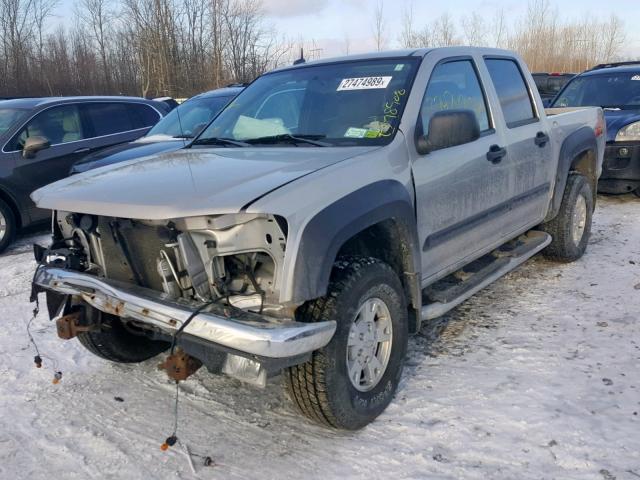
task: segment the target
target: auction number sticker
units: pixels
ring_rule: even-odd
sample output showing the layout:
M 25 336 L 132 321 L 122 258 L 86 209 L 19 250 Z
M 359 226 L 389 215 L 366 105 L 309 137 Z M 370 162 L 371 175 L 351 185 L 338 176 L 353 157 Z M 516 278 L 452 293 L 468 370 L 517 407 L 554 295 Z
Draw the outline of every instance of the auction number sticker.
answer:
M 385 89 L 393 78 L 392 76 L 378 76 L 376 77 L 370 77 L 348 78 L 342 80 L 338 86 L 337 91 L 371 89 Z

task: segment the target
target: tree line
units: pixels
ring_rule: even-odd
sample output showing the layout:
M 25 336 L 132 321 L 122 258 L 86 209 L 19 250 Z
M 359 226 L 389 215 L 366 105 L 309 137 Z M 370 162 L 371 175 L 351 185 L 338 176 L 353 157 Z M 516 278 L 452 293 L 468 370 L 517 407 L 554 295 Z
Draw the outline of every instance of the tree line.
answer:
M 265 26 L 260 0 L 118 0 L 78 0 L 70 15 L 73 26 L 48 30 L 47 20 L 57 5 L 57 0 L 0 0 L 0 96 L 123 94 L 150 97 L 163 96 L 184 97 L 233 82 L 246 82 L 281 63 L 291 46 L 277 39 L 277 33 Z
M 586 15 L 579 20 L 562 21 L 560 13 L 549 0 L 530 0 L 523 16 L 519 18 L 509 18 L 502 9 L 497 11 L 489 21 L 475 12 L 460 18 L 457 23 L 449 14 L 444 14 L 426 25 L 416 26 L 414 20 L 414 3 L 406 4 L 402 13 L 401 30 L 399 42 L 403 48 L 467 45 L 478 45 L 509 49 L 519 53 L 533 72 L 581 72 L 597 64 L 614 61 L 620 58 L 626 37 L 622 21 L 615 14 L 603 19 Z M 377 45 L 383 45 L 386 26 L 379 21 L 384 15 L 384 3 L 379 0 L 373 18 L 373 35 Z
M 64 25 L 53 28 L 51 20 L 59 0 L 0 0 L 0 96 L 124 94 L 131 95 L 184 97 L 234 82 L 245 82 L 270 69 L 292 60 L 300 52 L 294 45 L 312 45 L 310 57 L 320 52 L 314 39 L 298 42 L 289 41 L 268 25 L 263 14 L 261 0 L 77 0 Z M 377 49 L 396 47 L 430 47 L 467 44 L 503 47 L 519 52 L 533 71 L 579 72 L 593 65 L 618 59 L 626 35 L 621 21 L 615 14 L 605 20 L 587 17 L 574 21 L 563 21 L 549 0 L 530 0 L 525 14 L 520 18 L 512 18 L 499 9 L 491 19 L 472 13 L 456 20 L 446 13 L 425 25 L 415 25 L 413 3 L 405 3 L 403 11 L 399 12 L 400 30 L 396 38 L 391 38 L 384 0 L 376 0 L 372 20 L 373 41 Z M 344 54 L 349 53 L 349 38 L 345 35 Z

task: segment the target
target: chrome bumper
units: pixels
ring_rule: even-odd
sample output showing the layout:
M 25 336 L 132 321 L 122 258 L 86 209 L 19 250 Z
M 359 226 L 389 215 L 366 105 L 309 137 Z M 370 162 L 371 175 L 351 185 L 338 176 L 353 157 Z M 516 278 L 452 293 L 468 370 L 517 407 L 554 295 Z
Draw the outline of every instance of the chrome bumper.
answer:
M 182 332 L 216 344 L 249 354 L 272 358 L 286 358 L 308 353 L 324 346 L 331 340 L 336 328 L 336 321 L 305 323 L 269 317 L 247 312 L 240 312 L 232 318 L 226 315 L 230 312 L 222 306 L 212 305 L 211 310 L 197 314 Z M 63 294 L 76 295 L 89 304 L 101 311 L 136 320 L 172 334 L 187 320 L 199 304 L 182 299 L 171 299 L 164 294 L 153 290 L 69 270 L 51 267 L 40 267 L 33 282 L 40 287 Z

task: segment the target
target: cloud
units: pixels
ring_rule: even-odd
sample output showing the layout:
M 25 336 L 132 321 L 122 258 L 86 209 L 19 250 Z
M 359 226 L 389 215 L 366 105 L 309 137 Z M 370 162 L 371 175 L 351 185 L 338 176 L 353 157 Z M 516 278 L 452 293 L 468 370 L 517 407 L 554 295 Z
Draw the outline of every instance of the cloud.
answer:
M 288 17 L 292 17 L 301 16 L 318 13 L 324 10 L 329 4 L 329 0 L 263 0 L 263 7 L 265 14 L 269 16 Z

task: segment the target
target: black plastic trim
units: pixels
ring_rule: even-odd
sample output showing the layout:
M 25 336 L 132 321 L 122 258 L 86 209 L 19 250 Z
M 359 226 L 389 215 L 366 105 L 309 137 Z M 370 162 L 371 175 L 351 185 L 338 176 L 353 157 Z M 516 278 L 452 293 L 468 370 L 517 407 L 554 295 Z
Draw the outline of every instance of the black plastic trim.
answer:
M 401 183 L 391 180 L 382 180 L 359 189 L 341 198 L 325 208 L 313 217 L 306 226 L 302 234 L 294 268 L 293 302 L 301 302 L 324 296 L 326 292 L 334 262 L 339 251 L 346 241 L 367 228 L 383 221 L 391 219 L 399 223 L 406 234 L 405 240 L 411 257 L 412 270 L 404 273 L 413 274 L 420 272 L 421 262 L 415 212 L 410 194 Z
M 550 183 L 545 183 L 513 198 L 455 224 L 432 234 L 426 238 L 422 250 L 426 251 L 439 245 L 453 238 L 461 235 L 475 228 L 489 219 L 495 217 L 502 215 L 511 210 L 518 207 L 523 203 L 532 198 L 544 195 L 550 190 Z

